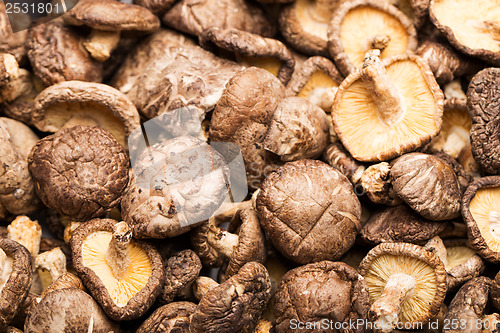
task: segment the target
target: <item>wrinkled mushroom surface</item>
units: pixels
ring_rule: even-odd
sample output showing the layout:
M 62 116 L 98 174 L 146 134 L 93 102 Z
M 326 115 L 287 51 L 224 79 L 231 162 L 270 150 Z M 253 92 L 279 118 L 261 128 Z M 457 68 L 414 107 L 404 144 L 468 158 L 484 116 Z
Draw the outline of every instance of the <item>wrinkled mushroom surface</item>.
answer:
M 196 304 L 189 302 L 174 302 L 160 307 L 153 312 L 150 317 L 147 318 L 138 329 L 135 333 L 190 333 L 189 327 L 192 315 L 196 309 Z
M 0 3 L 0 34 L 2 35 L 2 39 L 0 41 L 0 52 L 5 52 L 11 54 L 15 56 L 17 61 L 20 62 L 26 55 L 25 42 L 27 34 L 27 30 L 23 30 L 15 33 L 13 32 L 11 27 L 9 18 L 7 14 L 4 2 Z

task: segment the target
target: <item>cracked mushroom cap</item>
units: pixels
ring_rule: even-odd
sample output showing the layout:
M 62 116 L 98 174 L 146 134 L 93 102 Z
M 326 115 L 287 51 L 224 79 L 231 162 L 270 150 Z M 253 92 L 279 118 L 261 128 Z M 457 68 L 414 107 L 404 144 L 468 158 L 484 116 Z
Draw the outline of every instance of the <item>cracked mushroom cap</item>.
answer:
M 28 34 L 26 42 L 26 46 L 28 57 L 32 66 L 34 73 L 46 87 L 64 81 L 75 80 L 97 82 L 102 81 L 102 64 L 92 59 L 88 53 L 81 46 L 81 41 L 83 37 L 77 32 L 66 26 L 59 20 L 53 20 L 46 23 L 30 28 Z
M 434 155 L 430 155 L 421 153 L 410 153 L 402 156 L 393 161 L 390 173 L 393 188 L 399 197 L 403 199 L 412 209 L 425 218 L 434 221 L 439 221 L 452 219 L 460 216 L 460 210 L 461 192 L 457 177 L 451 166 L 442 159 Z
M 413 150 L 425 144 L 438 134 L 441 126 L 443 109 L 444 97 L 433 75 L 425 61 L 418 57 L 410 55 L 400 55 L 389 58 L 381 62 L 376 49 L 368 52 L 362 69 L 353 73 L 343 81 L 338 90 L 335 99 L 332 112 L 332 118 L 335 129 L 344 146 L 355 159 L 362 161 L 381 161 L 390 159 Z
M 161 257 L 155 248 L 149 244 L 133 240 L 131 231 L 125 222 L 119 222 L 109 219 L 94 219 L 83 224 L 74 231 L 71 240 L 74 267 L 92 296 L 97 300 L 109 317 L 115 320 L 130 320 L 140 317 L 150 308 L 161 291 L 164 280 L 164 273 Z
M 476 180 L 468 186 L 463 196 L 462 203 L 462 214 L 467 226 L 467 233 L 471 248 L 486 260 L 495 263 L 500 263 L 500 212 L 497 210 L 500 205 L 500 176 L 488 176 Z
M 145 149 L 134 164 L 134 169 L 130 184 L 122 199 L 122 214 L 125 220 L 131 225 L 135 237 L 142 238 L 160 238 L 173 237 L 186 232 L 209 218 L 220 206 L 228 193 L 229 171 L 222 155 L 201 139 L 189 136 L 183 136 L 162 141 Z
M 27 34 L 27 30 L 23 30 L 14 33 L 12 30 L 9 18 L 7 14 L 4 2 L 0 2 L 0 35 L 3 37 L 0 41 L 0 52 L 3 52 L 11 54 L 15 56 L 17 61 L 21 62 L 26 55 L 25 42 Z
M 362 277 L 355 269 L 341 262 L 321 261 L 290 270 L 282 278 L 277 289 L 273 311 L 276 322 L 275 333 L 291 333 L 296 331 L 291 328 L 291 322 L 295 321 L 306 322 L 321 322 L 325 319 L 334 322 L 345 322 L 361 320 L 366 320 L 370 304 L 367 286 Z M 315 333 L 321 330 L 314 330 Z
M 195 312 L 197 305 L 190 302 L 175 302 L 162 306 L 155 310 L 151 316 L 146 319 L 136 332 L 137 333 L 190 333 L 189 328 L 192 314 Z
M 260 192 L 257 197 L 256 206 L 261 224 L 276 248 L 286 257 L 298 263 L 303 264 L 323 260 L 334 260 L 339 258 L 353 245 L 357 234 L 361 228 L 361 205 L 348 179 L 337 170 L 318 160 L 301 160 L 290 162 L 270 173 L 263 183 Z
M 364 225 L 360 233 L 362 239 L 370 244 L 375 245 L 380 243 L 391 242 L 419 243 L 428 240 L 442 232 L 448 224 L 444 222 L 435 222 L 427 220 L 416 213 L 405 205 L 401 205 L 394 207 L 388 207 L 371 215 Z
M 263 10 L 256 4 L 243 0 L 221 0 L 217 1 L 205 0 L 181 0 L 164 15 L 162 21 L 165 25 L 188 34 L 198 36 L 206 29 L 213 27 L 223 28 L 224 29 L 233 28 L 268 37 L 272 37 L 275 33 L 275 27 L 266 16 Z
M 129 134 L 140 125 L 140 118 L 137 110 L 131 101 L 119 91 L 105 84 L 93 83 L 78 81 L 68 81 L 53 85 L 41 92 L 36 98 L 32 121 L 39 130 L 45 132 L 56 132 L 61 129 L 80 125 L 101 127 L 110 132 L 113 136 L 123 147 L 127 147 L 126 141 Z
M 372 49 L 379 49 L 381 59 L 414 51 L 417 46 L 417 37 L 415 28 L 410 19 L 395 7 L 387 3 L 374 0 L 358 0 L 354 1 L 346 1 L 337 9 L 333 15 L 328 28 L 328 50 L 340 71 L 347 76 L 363 66 L 363 60 L 366 52 Z
M 12 240 L 4 238 L 0 238 L 0 325 L 0 329 L 6 328 L 7 326 L 17 313 L 28 294 L 32 280 L 32 260 L 29 251 L 23 246 Z
M 417 245 L 406 243 L 382 243 L 372 249 L 362 261 L 359 270 L 367 285 L 372 305 L 369 314 L 369 319 L 386 329 L 381 332 L 390 332 L 396 323 L 404 324 L 409 323 L 425 322 L 437 315 L 446 295 L 446 272 L 442 261 L 434 254 Z
M 78 220 L 84 220 L 103 215 L 119 204 L 123 193 L 128 183 L 128 157 L 122 146 L 106 131 L 98 127 L 77 126 L 71 128 L 63 129 L 54 134 L 41 139 L 32 150 L 28 158 L 29 169 L 35 183 L 36 192 L 45 205 L 57 211 L 62 214 Z
M 33 146 L 37 143 L 38 139 L 37 135 L 27 126 L 22 123 L 9 118 L 0 117 L 0 206 L 7 212 L 14 215 L 21 215 L 33 213 L 40 208 L 40 202 L 35 192 L 35 188 L 34 183 L 28 169 L 28 155 Z
M 447 272 L 447 287 L 448 291 L 455 289 L 470 280 L 482 274 L 485 268 L 485 264 L 482 258 L 473 250 L 469 246 L 467 239 L 449 239 L 443 241 L 446 248 L 446 259 L 445 268 Z
M 484 60 L 496 65 L 500 65 L 500 45 L 499 41 L 500 33 L 500 7 L 496 0 L 481 0 L 476 2 L 472 5 L 468 0 L 432 0 L 429 9 L 430 18 L 433 23 L 447 38 L 454 47 L 461 52 Z
M 165 280 L 162 292 L 159 297 L 159 300 L 165 304 L 171 303 L 176 297 L 187 298 L 191 298 L 192 294 L 192 287 L 193 283 L 199 275 L 202 268 L 202 264 L 199 258 L 194 251 L 187 249 L 172 255 L 164 264 Z
M 244 265 L 237 274 L 233 276 L 223 283 L 209 290 L 200 301 L 195 312 L 191 318 L 190 329 L 191 333 L 228 333 L 237 332 L 248 333 L 252 332 L 265 309 L 270 298 L 271 284 L 267 270 L 263 265 L 256 262 L 251 262 Z
M 92 332 L 99 333 L 120 332 L 119 324 L 111 320 L 92 297 L 80 289 L 74 288 L 65 288 L 53 291 L 44 296 L 38 304 L 30 311 L 24 329 L 26 333 L 44 332 L 48 333 L 65 332 Z
M 500 68 L 486 68 L 475 75 L 471 81 L 467 93 L 467 108 L 472 120 L 472 125 L 470 133 L 470 139 L 474 158 L 484 172 L 490 174 L 500 174 L 500 151 L 498 143 L 498 115 L 500 111 L 500 89 L 498 88 L 500 84 Z

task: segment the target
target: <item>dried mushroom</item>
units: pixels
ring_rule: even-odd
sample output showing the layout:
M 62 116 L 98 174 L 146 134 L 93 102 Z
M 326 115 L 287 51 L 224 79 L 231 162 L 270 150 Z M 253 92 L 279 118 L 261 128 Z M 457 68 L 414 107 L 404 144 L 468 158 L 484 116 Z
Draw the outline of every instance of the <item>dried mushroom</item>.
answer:
M 28 250 L 31 255 L 33 261 L 39 253 L 42 234 L 42 230 L 40 225 L 37 220 L 33 221 L 26 216 L 17 216 L 7 227 L 7 238 L 17 242 L 23 246 Z
M 427 219 L 435 221 L 448 220 L 460 216 L 460 209 L 461 193 L 457 177 L 451 166 L 443 160 L 435 156 L 421 153 L 410 153 L 402 156 L 393 161 L 390 173 L 393 187 L 398 196 L 402 198 L 410 207 L 422 216 Z
M 472 153 L 475 160 L 482 170 L 489 174 L 500 174 L 500 164 L 499 160 L 500 152 L 497 142 L 497 117 L 500 110 L 499 106 L 500 96 L 500 68 L 487 68 L 476 74 L 471 81 L 467 93 L 467 108 L 472 120 L 472 125 L 470 133 L 470 138 L 472 149 Z
M 453 290 L 460 286 L 464 283 L 482 274 L 485 268 L 484 262 L 480 256 L 475 251 L 470 248 L 466 239 L 451 239 L 443 241 L 444 245 L 446 248 L 446 259 L 445 268 L 447 272 L 447 287 L 448 291 Z
M 430 0 L 384 0 L 387 2 L 397 7 L 407 16 L 412 20 L 416 28 L 420 28 L 426 22 L 428 15 L 428 11 L 430 3 Z
M 402 199 L 396 194 L 392 185 L 392 180 L 390 176 L 391 165 L 387 162 L 383 162 L 369 166 L 358 179 L 359 179 L 359 183 L 369 199 L 374 203 L 392 206 L 396 206 L 403 203 Z
M 81 220 L 102 216 L 120 203 L 122 193 L 128 184 L 128 157 L 121 145 L 106 131 L 98 127 L 76 126 L 71 128 L 63 129 L 54 134 L 41 139 L 32 150 L 28 158 L 29 169 L 34 181 L 37 194 L 46 205 L 64 215 Z
M 160 17 L 164 15 L 166 11 L 170 9 L 174 4 L 177 0 L 134 0 L 133 3 L 140 6 L 144 7 L 150 10 L 151 12 Z
M 146 8 L 114 0 L 80 0 L 77 5 L 70 10 L 67 15 L 63 16 L 65 24 L 80 26 L 84 25 L 92 28 L 90 35 L 83 45 L 93 58 L 101 62 L 106 61 L 110 56 L 112 51 L 118 44 L 121 32 L 144 33 L 152 33 L 159 29 L 160 25 L 160 20 Z
M 151 306 L 161 291 L 164 279 L 163 265 L 159 253 L 151 245 L 133 240 L 131 230 L 125 222 L 119 222 L 109 219 L 94 219 L 80 226 L 73 234 L 71 240 L 74 268 L 79 274 L 88 290 L 102 307 L 109 317 L 115 320 L 128 320 L 137 318 L 144 314 Z
M 35 269 L 41 280 L 42 290 L 45 290 L 51 285 L 60 277 L 66 273 L 67 273 L 66 262 L 66 256 L 59 247 L 54 248 L 54 249 L 40 253 L 35 259 L 33 265 Z
M 379 49 L 381 59 L 413 51 L 417 48 L 416 30 L 410 19 L 395 7 L 387 3 L 374 0 L 345 1 L 334 13 L 328 27 L 328 49 L 339 70 L 346 76 L 363 66 L 365 53 L 373 49 Z
M 251 262 L 246 264 L 240 269 L 238 273 L 223 283 L 208 291 L 200 301 L 192 317 L 189 329 L 191 333 L 230 333 L 234 332 L 251 333 L 256 326 L 260 317 L 264 311 L 270 297 L 270 291 L 271 285 L 268 273 L 264 266 L 255 262 Z
M 335 129 L 344 146 L 355 159 L 362 161 L 381 161 L 393 158 L 406 152 L 411 151 L 428 142 L 439 133 L 444 102 L 442 93 L 427 65 L 422 59 L 411 55 L 402 55 L 392 57 L 381 63 L 378 50 L 372 50 L 366 54 L 362 69 L 352 74 L 344 80 L 337 92 L 332 112 L 332 117 Z
M 24 46 L 27 34 L 27 30 L 22 30 L 17 32 L 13 32 L 11 26 L 9 18 L 7 14 L 4 2 L 0 2 L 0 35 L 3 37 L 0 41 L 0 52 L 8 53 L 14 55 L 17 61 L 21 62 L 26 55 L 26 50 Z
M 354 184 L 358 184 L 361 178 L 365 171 L 365 166 L 353 159 L 350 155 L 345 149 L 340 141 L 337 141 L 330 144 L 326 149 L 323 154 L 323 159 L 331 166 L 337 169 L 344 175 Z
M 64 25 L 61 21 L 56 19 L 29 29 L 26 44 L 27 54 L 35 74 L 46 87 L 62 81 L 75 80 L 98 82 L 102 81 L 102 64 L 92 59 L 88 53 L 79 45 L 83 37 L 71 28 Z
M 158 308 L 146 319 L 135 333 L 190 333 L 189 328 L 192 314 L 196 311 L 196 304 L 189 302 L 174 302 Z
M 491 291 L 490 294 L 492 303 L 494 307 L 498 310 L 500 310 L 500 271 L 496 274 L 491 287 Z
M 442 261 L 434 254 L 417 245 L 406 243 L 382 243 L 369 251 L 367 255 L 360 264 L 360 273 L 365 279 L 372 303 L 369 313 L 369 318 L 380 332 L 390 332 L 399 324 L 407 324 L 425 322 L 437 315 L 446 295 L 446 272 Z
M 500 65 L 500 45 L 499 41 L 500 31 L 500 8 L 496 0 L 482 0 L 474 4 L 474 9 L 471 11 L 471 3 L 466 0 L 458 0 L 454 1 L 446 0 L 432 0 L 429 9 L 430 19 L 434 24 L 447 38 L 452 45 L 459 51 L 469 55 L 483 59 L 496 65 Z
M 101 127 L 110 132 L 113 136 L 123 147 L 127 147 L 127 137 L 132 131 L 140 126 L 140 118 L 137 110 L 130 100 L 119 91 L 107 85 L 96 83 L 91 83 L 79 81 L 69 81 L 56 84 L 42 91 L 36 98 L 34 111 L 32 115 L 32 121 L 39 130 L 45 132 L 56 132 L 62 129 L 80 125 Z
M 348 179 L 337 170 L 320 161 L 314 160 L 300 160 L 294 162 L 290 162 L 270 173 L 263 183 L 261 190 L 257 197 L 256 206 L 262 227 L 266 231 L 274 246 L 286 257 L 302 264 L 323 260 L 334 260 L 339 258 L 353 245 L 357 234 L 361 228 L 361 206 Z

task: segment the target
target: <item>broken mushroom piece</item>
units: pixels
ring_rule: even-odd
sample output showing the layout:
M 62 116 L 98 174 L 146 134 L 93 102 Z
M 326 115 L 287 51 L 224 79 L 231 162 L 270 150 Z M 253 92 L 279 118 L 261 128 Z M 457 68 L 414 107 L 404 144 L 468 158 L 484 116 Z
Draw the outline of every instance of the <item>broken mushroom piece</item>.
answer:
M 10 54 L 4 53 L 0 53 L 0 103 L 10 102 L 17 98 L 20 90 L 14 87 L 15 82 L 17 81 L 20 75 L 20 71 L 19 66 L 14 56 Z
M 195 312 L 197 305 L 190 302 L 174 302 L 158 308 L 145 320 L 137 330 L 136 333 L 190 333 L 189 328 L 192 314 Z
M 67 272 L 66 265 L 66 256 L 59 247 L 54 248 L 54 249 L 40 253 L 34 260 L 34 266 L 35 270 L 39 276 L 41 281 L 42 290 L 45 290 L 57 280 L 61 276 Z
M 479 6 L 472 8 L 470 2 L 466 0 L 432 0 L 430 5 L 429 12 L 430 18 L 433 23 L 447 38 L 454 47 L 461 52 L 484 60 L 496 65 L 500 65 L 500 8 L 495 0 L 482 0 Z
M 375 49 L 379 50 L 381 59 L 414 51 L 417 46 L 417 36 L 415 28 L 410 19 L 395 7 L 386 2 L 375 0 L 357 0 L 355 1 L 345 1 L 334 13 L 328 27 L 328 49 L 338 68 L 344 76 L 354 73 L 356 69 L 367 66 L 363 65 L 366 52 Z
M 194 313 L 191 318 L 190 329 L 190 333 L 230 333 L 235 332 L 252 333 L 265 309 L 270 298 L 271 284 L 267 270 L 263 265 L 255 262 L 251 262 L 244 265 L 237 274 L 233 276 L 223 283 L 209 290 L 200 301 Z
M 40 250 L 40 246 L 42 235 L 42 229 L 40 225 L 37 220 L 32 220 L 26 216 L 17 216 L 7 227 L 7 238 L 17 242 L 25 247 L 29 252 L 33 260 L 38 256 Z
M 427 64 L 420 58 L 410 55 L 398 55 L 381 62 L 378 50 L 371 50 L 366 55 L 363 68 L 355 72 L 343 81 L 337 92 L 332 112 L 332 118 L 336 132 L 345 147 L 355 159 L 362 161 L 384 161 L 416 149 L 429 141 L 438 134 L 441 126 L 444 100 L 443 94 L 429 69 Z
M 367 286 L 361 275 L 353 268 L 341 262 L 321 261 L 290 270 L 282 278 L 277 289 L 273 311 L 276 322 L 275 333 L 291 333 L 296 331 L 292 327 L 294 322 L 312 323 L 317 328 L 317 323 L 330 322 L 340 323 L 366 321 L 370 304 Z M 319 332 L 319 330 L 314 328 L 314 332 Z
M 500 174 L 500 161 L 499 163 L 500 151 L 497 141 L 498 135 L 498 128 L 497 121 L 500 110 L 499 106 L 500 94 L 498 87 L 500 84 L 500 68 L 486 68 L 475 75 L 470 82 L 467 94 L 467 108 L 472 120 L 472 126 L 470 132 L 470 138 L 472 149 L 472 154 L 475 160 L 482 170 L 488 174 Z
M 73 234 L 71 240 L 74 268 L 79 274 L 88 290 L 103 308 L 110 318 L 117 320 L 129 320 L 137 318 L 144 314 L 151 306 L 161 291 L 164 280 L 163 264 L 160 255 L 151 245 L 133 240 L 131 228 L 124 222 L 119 222 L 109 219 L 95 219 L 81 225 Z
M 364 192 L 373 203 L 394 206 L 399 205 L 403 203 L 402 199 L 396 194 L 392 185 L 392 180 L 390 176 L 391 165 L 387 162 L 383 162 L 369 166 L 364 172 L 359 180 L 359 182 Z
M 78 4 L 69 11 L 63 17 L 66 24 L 77 26 L 87 26 L 92 28 L 90 35 L 83 45 L 93 58 L 101 62 L 105 61 L 110 57 L 112 52 L 118 44 L 121 32 L 136 33 L 152 33 L 159 29 L 160 25 L 160 20 L 146 8 L 114 0 L 80 0 Z
M 274 245 L 285 257 L 302 264 L 323 260 L 334 260 L 339 258 L 353 245 L 357 234 L 361 228 L 361 206 L 349 180 L 337 170 L 318 160 L 300 160 L 294 162 L 290 162 L 270 173 L 263 183 L 260 192 L 257 197 L 256 206 L 261 224 Z
M 127 137 L 132 131 L 140 126 L 140 118 L 137 110 L 133 104 L 124 94 L 108 85 L 78 81 L 69 81 L 53 85 L 40 93 L 36 98 L 34 111 L 32 117 L 32 123 L 42 132 L 56 132 L 62 129 L 80 125 L 101 127 L 110 132 L 117 141 L 125 148 L 127 147 Z
M 442 261 L 434 254 L 417 245 L 406 243 L 383 243 L 370 250 L 361 263 L 359 270 L 366 282 L 372 303 L 369 313 L 369 319 L 380 332 L 391 332 L 397 325 L 401 325 L 425 322 L 437 315 L 446 295 L 446 272 Z

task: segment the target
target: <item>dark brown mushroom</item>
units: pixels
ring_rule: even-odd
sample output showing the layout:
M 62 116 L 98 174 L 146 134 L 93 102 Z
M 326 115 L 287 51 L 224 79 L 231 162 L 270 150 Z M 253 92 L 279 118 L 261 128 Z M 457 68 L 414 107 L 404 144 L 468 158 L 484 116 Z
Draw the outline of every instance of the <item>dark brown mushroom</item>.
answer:
M 270 173 L 263 183 L 261 190 L 257 197 L 256 206 L 262 226 L 270 238 L 274 246 L 285 256 L 299 263 L 308 263 L 327 259 L 332 260 L 340 258 L 353 244 L 357 234 L 361 228 L 361 206 L 350 182 L 337 170 L 320 161 L 314 160 L 301 160 L 290 162 Z
M 498 310 L 500 310 L 500 270 L 495 276 L 491 288 L 491 300 L 494 307 Z
M 17 61 L 21 63 L 26 54 L 26 50 L 24 46 L 27 34 L 27 30 L 23 30 L 16 32 L 12 32 L 11 24 L 8 16 L 6 10 L 4 2 L 0 2 L 0 35 L 3 37 L 0 41 L 0 52 L 8 53 L 14 55 Z
M 47 206 L 75 219 L 85 220 L 95 217 L 102 216 L 120 203 L 122 194 L 128 183 L 128 157 L 122 146 L 106 131 L 98 127 L 78 126 L 64 129 L 39 141 L 32 150 L 28 158 L 29 169 L 35 183 L 38 196 Z
M 133 0 L 134 4 L 144 7 L 148 9 L 157 16 L 162 17 L 165 13 L 168 10 L 173 6 L 176 1 L 177 0 Z
M 196 311 L 196 304 L 189 302 L 174 302 L 158 308 L 145 320 L 137 330 L 136 333 L 190 333 L 189 328 L 192 314 Z
M 321 332 L 317 325 L 325 321 L 329 323 L 349 323 L 361 321 L 366 321 L 370 304 L 367 285 L 355 269 L 341 262 L 321 261 L 293 269 L 287 272 L 279 283 L 273 311 L 276 321 L 275 333 L 291 333 L 297 331 L 293 326 L 294 322 L 310 323 L 316 325 L 313 330 L 306 330 L 313 332 Z M 352 330 L 354 332 L 364 332 L 363 328 L 359 327 Z M 305 328 L 299 332 L 305 332 Z

